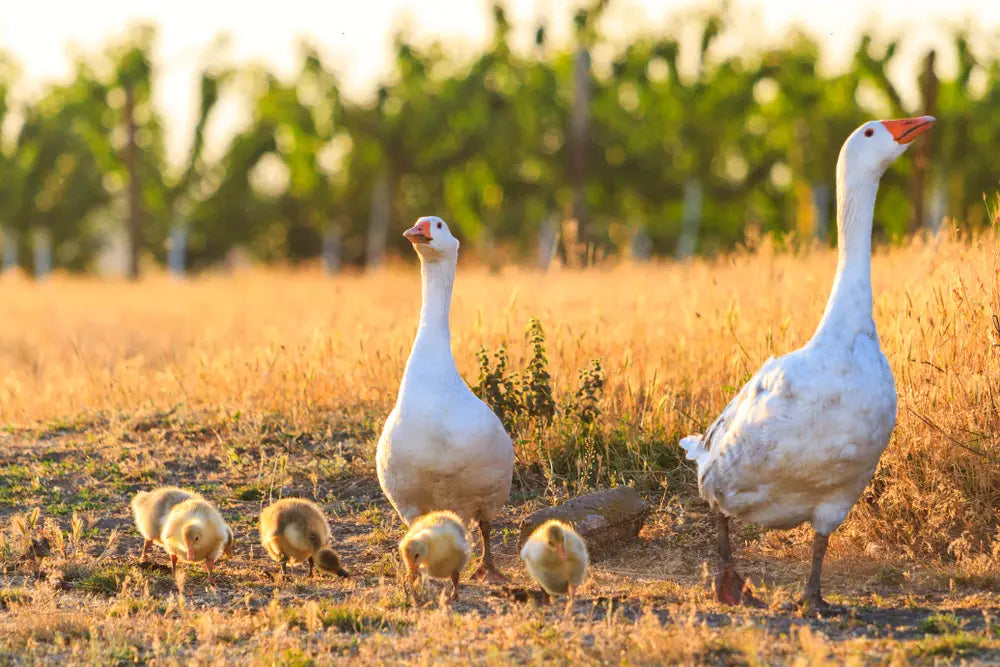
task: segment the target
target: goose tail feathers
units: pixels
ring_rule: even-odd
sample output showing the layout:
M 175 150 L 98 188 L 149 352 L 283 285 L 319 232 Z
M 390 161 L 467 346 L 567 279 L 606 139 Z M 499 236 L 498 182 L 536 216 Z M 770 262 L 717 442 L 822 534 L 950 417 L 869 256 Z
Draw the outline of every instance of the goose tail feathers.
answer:
M 708 449 L 705 448 L 702 436 L 700 435 L 693 435 L 683 438 L 679 441 L 680 446 L 685 450 L 685 457 L 689 460 L 695 461 L 699 470 L 708 456 Z

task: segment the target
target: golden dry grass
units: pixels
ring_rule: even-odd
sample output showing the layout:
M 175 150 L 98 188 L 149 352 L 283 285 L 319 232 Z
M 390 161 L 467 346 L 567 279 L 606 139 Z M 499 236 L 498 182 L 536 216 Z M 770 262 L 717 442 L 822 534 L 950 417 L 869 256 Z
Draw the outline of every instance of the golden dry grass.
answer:
M 18 594 L 0 601 L 0 650 L 97 662 L 128 658 L 301 664 L 327 653 L 376 661 L 543 660 L 632 663 L 785 660 L 800 654 L 866 661 L 957 656 L 997 647 L 991 622 L 944 634 L 945 648 L 891 639 L 796 621 L 791 627 L 740 612 L 726 628 L 696 613 L 713 608 L 706 593 L 699 562 L 711 558 L 711 534 L 688 467 L 678 456 L 676 440 L 711 420 L 764 358 L 795 349 L 809 338 L 823 309 L 837 258 L 827 248 L 779 252 L 767 241 L 722 259 L 540 273 L 515 267 L 496 273 L 461 263 L 452 313 L 453 346 L 460 371 L 474 383 L 477 349 L 506 343 L 516 368 L 525 360 L 524 326 L 531 315 L 542 320 L 556 394 L 572 392 L 578 370 L 599 357 L 608 377 L 597 425 L 584 433 L 568 419 L 518 429 L 518 483 L 504 523 L 509 533 L 527 511 L 588 487 L 633 483 L 659 508 L 637 547 L 596 570 L 591 608 L 584 600 L 575 619 L 498 600 L 479 590 L 465 609 L 414 608 L 398 600 L 392 546 L 401 530 L 373 483 L 373 442 L 394 398 L 416 323 L 420 285 L 415 265 L 395 266 L 377 274 L 328 277 L 314 271 L 251 271 L 178 281 L 159 275 L 130 284 L 58 276 L 40 284 L 10 276 L 0 279 L 0 426 L 0 527 L 4 527 L 5 586 Z M 928 609 L 995 607 L 996 568 L 1000 560 L 1000 412 L 1000 243 L 993 233 L 971 240 L 945 236 L 875 253 L 875 320 L 900 393 L 897 429 L 870 490 L 831 543 L 830 587 L 857 604 Z M 137 541 L 128 522 L 127 498 L 136 489 L 167 482 L 195 486 L 213 494 L 250 545 L 259 497 L 301 492 L 324 502 L 364 583 L 274 586 L 258 553 L 237 557 L 228 582 L 185 598 L 171 593 L 168 582 L 126 565 Z M 743 526 L 748 571 L 777 598 L 790 597 L 804 573 L 804 532 L 758 534 Z M 18 532 L 8 517 L 36 506 L 50 519 L 49 533 L 70 532 L 69 513 L 87 515 L 91 528 L 79 555 L 55 553 L 45 560 L 56 575 L 33 582 L 30 566 L 18 560 Z M 626 613 L 608 613 L 599 596 L 626 599 Z M 514 569 L 512 536 L 504 534 L 500 553 Z M 322 616 L 347 617 L 348 630 Z M 119 530 L 121 544 L 107 545 L 111 530 Z M 86 573 L 66 577 L 74 561 Z

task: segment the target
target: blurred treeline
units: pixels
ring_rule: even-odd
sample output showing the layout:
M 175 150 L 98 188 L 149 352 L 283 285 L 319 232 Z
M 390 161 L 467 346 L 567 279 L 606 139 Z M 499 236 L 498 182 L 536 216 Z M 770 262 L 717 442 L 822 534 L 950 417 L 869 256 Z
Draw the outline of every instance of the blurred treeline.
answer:
M 677 35 L 642 36 L 623 48 L 607 44 L 598 28 L 607 1 L 575 14 L 573 43 L 559 49 L 547 43 L 545 25 L 538 26 L 534 50 L 514 52 L 503 7 L 495 6 L 493 41 L 471 59 L 454 63 L 435 45 L 419 48 L 400 35 L 396 40 L 394 71 L 365 103 L 343 97 L 335 70 L 316 50 L 303 45 L 299 73 L 285 81 L 260 68 L 207 65 L 201 75 L 199 113 L 185 162 L 179 166 L 167 164 L 162 118 L 151 102 L 155 86 L 154 29 L 139 29 L 99 54 L 79 58 L 72 82 L 48 87 L 25 104 L 11 105 L 9 92 L 17 73 L 10 59 L 0 60 L 0 115 L 8 119 L 0 153 L 0 214 L 5 262 L 44 272 L 48 264 L 72 270 L 89 270 L 115 229 L 127 239 L 128 273 L 152 262 L 196 269 L 218 263 L 235 247 L 262 261 L 298 261 L 323 256 L 331 267 L 377 263 L 405 242 L 397 232 L 422 213 L 448 218 L 466 245 L 491 262 L 516 259 L 545 262 L 558 253 L 572 263 L 603 256 L 714 253 L 742 242 L 747 227 L 833 242 L 833 169 L 842 140 L 864 119 L 933 113 L 940 123 L 884 178 L 875 234 L 890 241 L 950 215 L 973 227 L 985 224 L 982 194 L 997 190 L 996 149 L 1000 144 L 1000 60 L 995 53 L 972 53 L 966 33 L 953 35 L 957 74 L 939 80 L 932 52 L 921 65 L 919 109 L 906 106 L 886 74 L 899 45 L 862 36 L 848 71 L 830 74 L 818 70 L 819 44 L 798 33 L 778 45 L 729 57 L 716 55 L 719 35 L 740 33 L 725 11 L 707 11 L 694 20 L 696 45 L 688 45 Z M 213 159 L 204 150 L 205 130 L 222 96 L 236 93 L 251 110 L 250 120 Z M 592 54 L 611 51 L 611 67 L 594 67 Z M 698 54 L 694 68 L 681 66 L 685 50 Z

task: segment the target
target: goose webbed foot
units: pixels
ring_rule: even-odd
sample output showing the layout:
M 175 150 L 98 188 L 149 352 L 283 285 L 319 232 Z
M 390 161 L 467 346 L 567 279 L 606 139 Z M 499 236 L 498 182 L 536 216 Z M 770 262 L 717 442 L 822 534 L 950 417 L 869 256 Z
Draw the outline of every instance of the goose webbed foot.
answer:
M 754 595 L 750 586 L 736 570 L 734 565 L 730 563 L 722 565 L 715 579 L 715 593 L 718 601 L 731 606 L 745 606 L 755 608 L 767 608 L 766 604 Z
M 483 545 L 483 552 L 482 563 L 472 576 L 476 581 L 484 581 L 491 584 L 502 585 L 508 583 L 509 579 L 496 568 L 493 561 L 492 552 L 490 541 L 491 525 L 490 521 L 480 518 L 478 522 Z
M 789 611 L 798 611 L 807 616 L 827 616 L 842 615 L 848 613 L 848 609 L 842 606 L 829 604 L 818 592 L 813 594 L 806 594 L 792 605 L 786 606 L 790 607 Z
M 483 564 L 473 573 L 472 577 L 474 580 L 497 585 L 502 585 L 508 583 L 509 579 L 492 564 Z

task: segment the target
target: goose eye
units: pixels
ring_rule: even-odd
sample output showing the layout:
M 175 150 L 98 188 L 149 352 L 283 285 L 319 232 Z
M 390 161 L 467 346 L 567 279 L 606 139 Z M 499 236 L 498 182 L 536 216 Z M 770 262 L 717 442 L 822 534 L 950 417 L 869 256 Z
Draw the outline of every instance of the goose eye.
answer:
M 867 128 L 864 132 L 864 137 L 869 137 L 873 136 L 874 132 L 872 128 Z
M 442 228 L 442 223 L 440 222 L 437 223 L 437 228 L 440 229 Z

